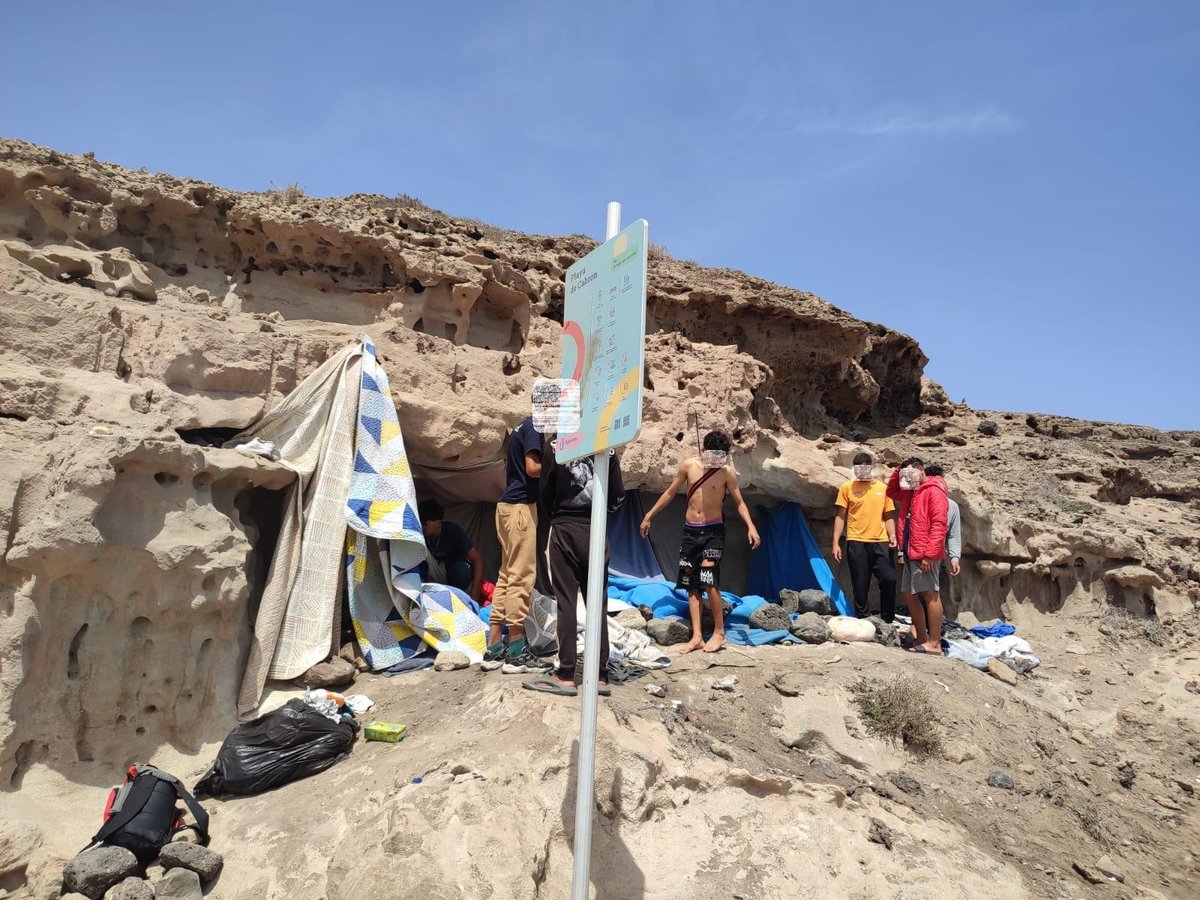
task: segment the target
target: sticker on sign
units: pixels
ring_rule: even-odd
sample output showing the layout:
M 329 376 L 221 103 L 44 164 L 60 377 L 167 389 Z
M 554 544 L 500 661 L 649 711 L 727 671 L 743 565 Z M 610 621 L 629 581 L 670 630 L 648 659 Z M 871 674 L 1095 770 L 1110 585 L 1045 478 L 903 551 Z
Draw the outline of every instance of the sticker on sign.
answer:
M 540 378 L 535 380 L 532 391 L 532 415 L 534 429 L 541 433 L 554 432 L 569 434 L 578 431 L 580 424 L 580 385 L 575 379 L 558 379 Z

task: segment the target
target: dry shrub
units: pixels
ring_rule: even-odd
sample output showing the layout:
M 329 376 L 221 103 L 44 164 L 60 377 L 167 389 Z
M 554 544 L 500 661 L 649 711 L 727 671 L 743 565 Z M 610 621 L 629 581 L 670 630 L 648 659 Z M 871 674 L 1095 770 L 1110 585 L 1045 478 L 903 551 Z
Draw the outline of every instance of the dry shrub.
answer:
M 274 182 L 270 182 L 272 186 L 270 190 L 265 192 L 267 196 L 277 202 L 290 206 L 298 203 L 307 196 L 304 188 L 297 183 L 290 183 L 284 188 L 280 188 L 275 186 Z
M 429 210 L 430 208 L 426 203 L 415 197 L 405 193 L 399 193 L 393 199 L 398 206 L 423 210 Z
M 923 756 L 936 755 L 942 751 L 942 734 L 937 722 L 937 712 L 932 695 L 925 686 L 905 675 L 886 683 L 862 678 L 851 687 L 853 698 L 865 727 L 871 733 L 902 745 L 910 752 Z
M 474 217 L 464 217 L 457 220 L 470 228 L 473 232 L 477 239 L 484 238 L 500 238 L 512 233 L 507 230 Z
M 1156 616 L 1143 617 L 1132 614 L 1124 607 L 1106 602 L 1100 613 L 1098 628 L 1104 634 L 1115 644 L 1119 646 L 1123 640 L 1142 641 L 1158 645 L 1167 643 L 1168 634 Z
M 649 243 L 648 258 L 653 261 L 662 260 L 669 260 L 674 258 L 665 245 L 653 242 Z

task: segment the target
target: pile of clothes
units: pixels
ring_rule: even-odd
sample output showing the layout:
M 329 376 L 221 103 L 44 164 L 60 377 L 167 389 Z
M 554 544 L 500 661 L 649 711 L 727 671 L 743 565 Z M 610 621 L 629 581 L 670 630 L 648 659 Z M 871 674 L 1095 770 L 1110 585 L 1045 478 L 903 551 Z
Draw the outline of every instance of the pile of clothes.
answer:
M 998 659 L 1019 674 L 1026 674 L 1040 665 L 1040 660 L 1034 653 L 1029 643 L 1015 634 L 1015 626 L 1001 620 L 967 628 L 952 620 L 943 622 L 942 646 L 946 656 L 960 660 L 980 670 L 986 669 L 989 657 Z

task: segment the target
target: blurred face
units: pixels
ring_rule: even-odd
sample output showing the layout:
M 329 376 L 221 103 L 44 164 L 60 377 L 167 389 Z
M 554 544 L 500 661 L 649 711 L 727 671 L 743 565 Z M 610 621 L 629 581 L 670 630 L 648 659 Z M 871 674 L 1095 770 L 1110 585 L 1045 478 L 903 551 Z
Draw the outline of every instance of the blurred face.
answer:
M 872 463 L 860 463 L 852 466 L 852 471 L 854 479 L 860 481 L 869 481 L 873 479 L 874 467 Z
M 422 528 L 423 532 L 426 537 L 436 537 L 441 532 L 441 520 L 433 520 L 422 523 Z
M 916 488 L 924 479 L 924 472 L 922 468 L 914 466 L 911 466 L 901 469 L 900 476 L 901 486 L 911 490 Z
M 725 451 L 717 450 L 704 450 L 701 455 L 702 459 L 702 465 L 706 468 L 721 468 L 728 464 L 728 455 Z

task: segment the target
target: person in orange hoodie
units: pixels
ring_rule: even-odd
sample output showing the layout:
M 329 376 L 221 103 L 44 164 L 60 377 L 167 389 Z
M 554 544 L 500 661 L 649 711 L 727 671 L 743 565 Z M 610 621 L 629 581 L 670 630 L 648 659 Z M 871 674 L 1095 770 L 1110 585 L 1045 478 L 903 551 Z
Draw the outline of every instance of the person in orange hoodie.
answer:
M 906 480 L 919 482 L 912 492 L 901 536 L 901 548 L 904 560 L 900 583 L 901 594 L 907 598 L 917 597 L 917 602 L 910 602 L 909 611 L 913 621 L 913 652 L 942 654 L 940 643 L 943 609 L 940 597 L 940 570 L 945 557 L 949 500 L 941 466 L 929 465 L 922 470 L 910 469 Z

